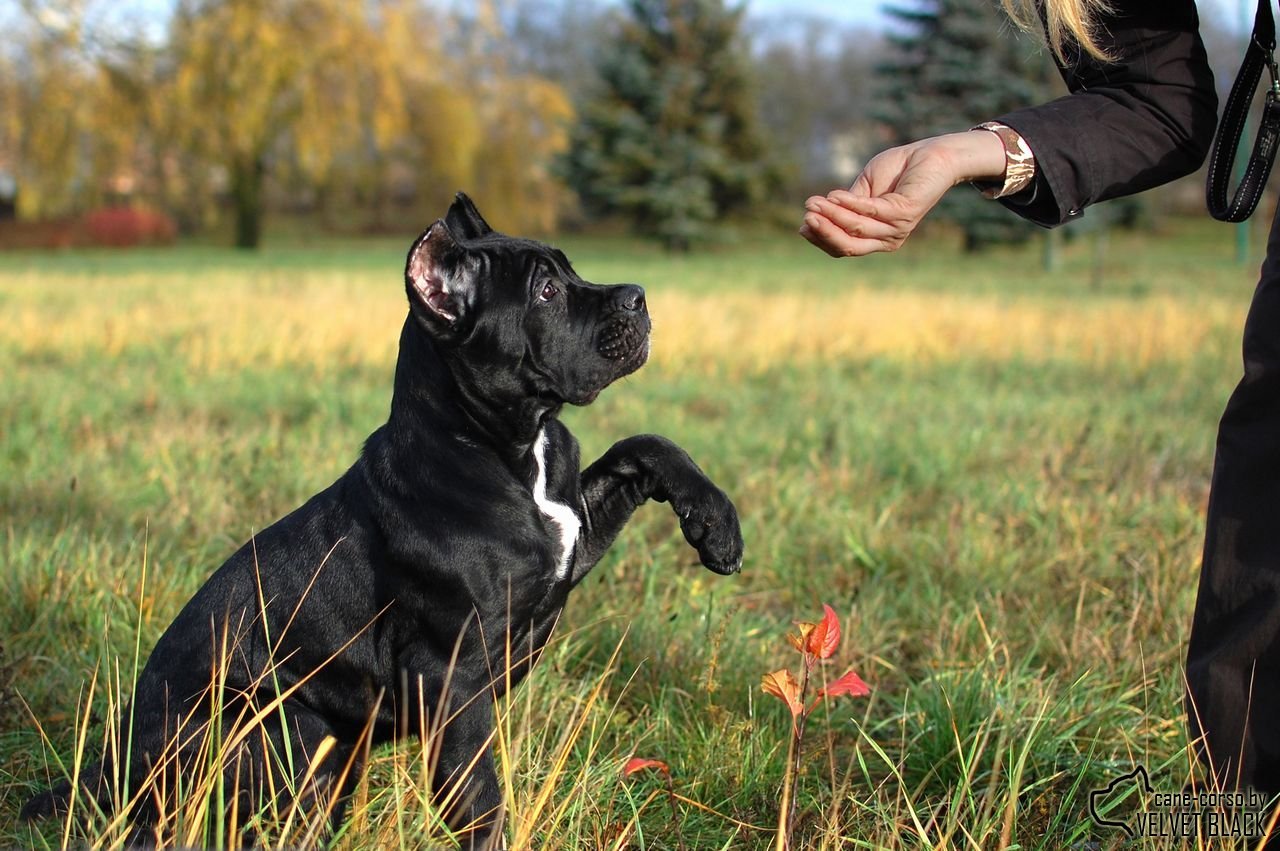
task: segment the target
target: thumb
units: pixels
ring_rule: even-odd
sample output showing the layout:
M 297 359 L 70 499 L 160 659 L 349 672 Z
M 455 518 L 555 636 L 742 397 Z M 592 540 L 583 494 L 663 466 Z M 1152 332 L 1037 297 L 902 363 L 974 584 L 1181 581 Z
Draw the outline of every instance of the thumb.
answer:
M 850 195 L 858 197 L 871 197 L 873 193 L 871 182 L 866 169 L 864 169 L 853 182 L 848 191 Z
M 867 195 L 861 196 L 851 191 L 843 193 L 833 193 L 830 199 L 853 212 L 868 218 L 887 223 L 898 223 L 921 217 L 932 205 L 919 209 L 921 205 L 914 199 L 899 192 L 891 192 L 877 196 Z
M 902 177 L 893 191 L 878 196 L 852 197 L 850 208 L 857 212 L 873 217 L 882 221 L 903 223 L 918 222 L 934 208 L 950 188 L 952 184 L 938 174 L 909 169 Z

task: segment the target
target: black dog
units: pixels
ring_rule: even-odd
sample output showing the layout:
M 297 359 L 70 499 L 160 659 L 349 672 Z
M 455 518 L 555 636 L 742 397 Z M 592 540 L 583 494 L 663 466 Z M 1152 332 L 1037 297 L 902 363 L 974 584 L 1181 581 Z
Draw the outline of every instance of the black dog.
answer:
M 412 245 L 404 275 L 411 308 L 402 330 L 389 421 L 368 437 L 361 457 L 339 480 L 247 543 L 207 581 L 163 634 L 135 686 L 130 777 L 135 790 L 149 774 L 188 772 L 211 734 L 236 756 L 226 771 L 226 788 L 240 790 L 242 815 L 270 800 L 327 802 L 351 791 L 366 747 L 433 728 L 440 739 L 432 790 L 471 848 L 501 845 L 501 793 L 489 746 L 496 697 L 526 673 L 551 634 L 570 591 L 598 561 L 636 508 L 649 499 L 670 502 L 703 564 L 721 575 L 738 571 L 744 549 L 734 506 L 680 448 L 658 436 L 629 437 L 581 472 L 577 442 L 556 417 L 564 403 L 583 405 L 648 359 L 650 323 L 640 286 L 598 286 L 579 279 L 559 250 L 492 231 L 466 196 L 462 196 Z M 80 782 L 106 807 L 115 758 L 109 753 Z M 66 783 L 27 804 L 28 818 L 64 809 L 71 788 Z M 143 837 L 159 806 L 154 795 L 130 815 Z M 232 742 L 233 723 L 258 715 L 254 734 Z

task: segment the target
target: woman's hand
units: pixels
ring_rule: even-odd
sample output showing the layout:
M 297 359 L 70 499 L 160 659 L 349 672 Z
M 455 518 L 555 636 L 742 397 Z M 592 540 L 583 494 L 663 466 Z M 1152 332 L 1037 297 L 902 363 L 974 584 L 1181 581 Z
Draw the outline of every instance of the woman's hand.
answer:
M 850 189 L 808 198 L 801 235 L 833 257 L 859 256 L 898 249 L 924 217 L 954 185 L 975 180 L 1003 181 L 1005 170 L 1004 145 L 996 134 L 983 129 L 934 137 L 884 151 L 869 161 Z

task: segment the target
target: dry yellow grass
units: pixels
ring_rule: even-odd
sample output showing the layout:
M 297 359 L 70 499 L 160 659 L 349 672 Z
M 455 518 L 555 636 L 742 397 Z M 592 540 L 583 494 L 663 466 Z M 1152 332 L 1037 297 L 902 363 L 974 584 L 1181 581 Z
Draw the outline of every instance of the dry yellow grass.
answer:
M 1216 334 L 1237 334 L 1242 318 L 1238 300 L 1176 297 L 1072 299 L 853 289 L 836 296 L 793 291 L 769 294 L 651 291 L 650 304 L 655 323 L 653 363 L 660 368 L 713 364 L 740 375 L 788 362 L 881 357 L 918 362 L 942 362 L 963 358 L 1039 362 L 1062 359 L 1087 363 L 1181 361 L 1196 357 Z M 194 372 L 206 374 L 252 367 L 378 365 L 393 362 L 404 303 L 402 293 L 378 280 L 313 272 L 260 272 L 248 280 L 234 272 L 202 274 L 199 288 L 147 275 L 112 278 L 109 283 L 7 275 L 6 290 L 13 295 L 0 330 L 0 346 L 27 355 L 55 354 L 63 358 L 90 355 L 116 356 L 133 346 L 166 346 Z M 48 290 L 65 290 L 66 298 L 49 299 Z
M 705 362 L 732 353 L 732 360 L 745 369 L 762 369 L 779 363 L 882 356 L 913 361 L 937 362 L 972 357 L 995 360 L 1018 359 L 1032 362 L 1059 359 L 1104 363 L 1121 357 L 1133 363 L 1191 359 L 1211 336 L 1239 324 L 1236 306 L 1218 301 L 1195 305 L 1176 299 L 1057 301 L 949 294 L 855 290 L 834 298 L 792 293 L 765 296 L 741 294 L 702 296 L 663 294 L 652 299 L 656 319 L 655 352 L 659 360 Z

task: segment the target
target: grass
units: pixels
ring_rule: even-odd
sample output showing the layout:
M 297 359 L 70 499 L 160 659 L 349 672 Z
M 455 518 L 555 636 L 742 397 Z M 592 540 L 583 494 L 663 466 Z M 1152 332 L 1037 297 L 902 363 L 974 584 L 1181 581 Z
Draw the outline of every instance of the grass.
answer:
M 968 259 L 942 241 L 913 243 L 899 255 L 835 263 L 794 238 L 767 236 L 676 259 L 624 240 L 568 238 L 558 241 L 587 279 L 644 283 L 656 324 L 651 364 L 566 419 L 590 460 L 624 435 L 655 430 L 683 444 L 741 508 L 748 553 L 742 576 L 724 580 L 699 569 L 665 505 L 645 507 L 571 601 L 560 637 L 503 710 L 501 742 L 513 837 L 540 848 L 771 848 L 789 735 L 786 708 L 759 691 L 760 676 L 787 663 L 786 630 L 831 603 L 845 625 L 832 670 L 856 669 L 874 690 L 870 698 L 841 702 L 811 719 L 800 782 L 797 832 L 802 848 L 1060 848 L 1123 836 L 1089 822 L 1088 793 L 1142 762 L 1159 792 L 1179 791 L 1190 774 L 1181 702 L 1181 665 L 1194 596 L 1216 420 L 1239 373 L 1239 335 L 1256 270 L 1236 266 L 1228 229 L 1174 222 L 1159 237 L 1113 235 L 1102 285 L 1088 285 L 1095 264 L 1087 241 L 1069 246 L 1061 272 L 1043 273 L 1035 246 Z M 404 241 L 274 246 L 254 257 L 201 246 L 154 251 L 0 255 L 0 556 L 7 578 L 0 613 L 0 846 L 64 842 L 59 825 L 32 832 L 15 813 L 86 733 L 89 753 L 101 747 L 102 719 L 130 690 L 129 673 L 196 587 L 239 543 L 339 476 L 386 413 L 404 294 L 399 280 Z M 341 844 L 348 848 L 421 847 L 432 834 L 412 749 L 376 755 Z M 680 802 L 678 823 L 658 780 L 618 776 L 632 752 L 669 762 Z

